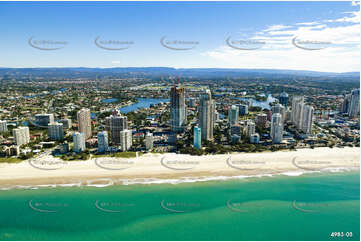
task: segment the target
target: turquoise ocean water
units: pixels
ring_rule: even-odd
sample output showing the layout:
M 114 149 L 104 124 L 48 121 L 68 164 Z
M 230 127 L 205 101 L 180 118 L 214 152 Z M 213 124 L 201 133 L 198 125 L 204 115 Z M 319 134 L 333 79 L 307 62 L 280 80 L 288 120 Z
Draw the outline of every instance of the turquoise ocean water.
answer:
M 360 240 L 360 177 L 358 172 L 312 174 L 295 177 L 282 176 L 222 181 L 177 184 L 114 186 L 103 188 L 86 187 L 60 188 L 45 188 L 34 190 L 14 190 L 0 191 L 0 240 L 209 240 Z

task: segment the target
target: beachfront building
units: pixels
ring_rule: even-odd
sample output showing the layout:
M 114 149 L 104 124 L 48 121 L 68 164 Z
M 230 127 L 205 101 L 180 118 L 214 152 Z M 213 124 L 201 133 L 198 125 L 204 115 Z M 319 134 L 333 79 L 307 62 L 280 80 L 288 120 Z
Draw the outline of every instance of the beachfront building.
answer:
M 282 118 L 281 114 L 277 113 L 276 113 L 272 115 L 271 127 L 271 131 L 270 133 L 272 140 L 272 142 L 276 144 L 281 143 L 281 142 L 283 138 L 283 129 Z
M 30 142 L 30 136 L 29 127 L 20 126 L 20 127 L 13 129 L 13 134 L 16 145 L 19 146 L 26 144 Z
M 228 112 L 228 121 L 230 126 L 235 124 L 238 123 L 239 112 L 238 108 L 239 107 L 235 105 L 231 105 Z
M 73 151 L 77 153 L 81 152 L 85 150 L 85 137 L 84 133 L 76 132 L 74 132 L 73 137 L 73 141 L 74 145 L 73 147 Z
M 132 145 L 132 131 L 130 130 L 122 130 L 124 131 L 120 131 L 120 147 L 121 151 L 126 151 L 130 149 Z
M 123 116 L 119 114 L 113 113 L 115 114 L 108 117 L 106 117 L 106 129 L 110 134 L 110 135 L 112 142 L 116 145 L 120 145 L 121 140 L 120 136 L 120 132 L 124 130 L 128 129 L 128 121 L 127 116 Z
M 196 126 L 194 128 L 194 140 L 193 144 L 194 148 L 199 149 L 201 149 L 202 145 L 201 144 L 202 137 L 201 132 L 202 132 L 200 127 Z
M 199 122 L 199 126 L 201 130 L 201 134 L 202 140 L 213 140 L 214 117 L 214 113 L 215 107 L 214 101 L 212 99 L 211 92 L 208 88 L 201 96 L 200 101 L 198 116 Z
M 37 125 L 44 126 L 48 126 L 49 123 L 53 123 L 54 121 L 54 115 L 52 114 L 36 114 L 35 117 L 35 122 Z
M 185 91 L 183 87 L 178 83 L 178 85 L 176 84 L 171 88 L 170 95 L 170 112 L 171 130 L 174 132 L 178 132 L 176 133 L 182 132 L 185 130 L 186 118 L 186 114 L 185 95 Z
M 78 130 L 79 132 L 84 134 L 85 139 L 86 139 L 90 138 L 92 134 L 91 125 L 91 115 L 90 110 L 86 108 L 83 108 L 77 112 Z
M 304 102 L 304 97 L 302 96 L 296 96 L 292 98 L 291 115 L 291 119 L 292 123 L 296 126 L 296 128 L 300 127 L 301 118 L 302 114 L 302 109 L 301 109 Z
M 302 115 L 302 123 L 301 130 L 306 134 L 311 134 L 312 132 L 312 126 L 313 114 L 314 110 L 312 106 L 306 105 L 303 106 Z
M 349 117 L 353 118 L 358 117 L 359 117 L 360 111 L 360 89 L 356 89 L 351 92 L 350 101 L 349 111 L 348 113 Z
M 7 125 L 7 121 L 5 120 L 0 120 L 0 133 L 5 132 L 9 131 L 8 130 Z
M 98 153 L 103 153 L 108 151 L 109 147 L 108 142 L 109 142 L 108 139 L 108 132 L 106 131 L 100 131 L 102 132 L 98 132 L 97 136 L 98 146 L 98 150 L 97 148 Z
M 253 144 L 258 144 L 260 141 L 260 137 L 258 133 L 253 133 L 255 134 L 250 135 L 250 143 Z
M 306 134 L 311 134 L 312 132 L 313 115 L 314 109 L 312 106 L 304 104 L 304 98 L 302 97 L 294 97 L 292 101 L 292 113 L 291 118 L 293 123 L 296 127 L 296 129 L 300 130 Z
M 145 140 L 145 147 L 147 151 L 149 151 L 153 149 L 154 142 L 154 138 L 152 133 L 148 132 L 146 135 Z
M 48 124 L 48 134 L 50 139 L 54 141 L 62 141 L 64 138 L 63 123 L 53 122 Z

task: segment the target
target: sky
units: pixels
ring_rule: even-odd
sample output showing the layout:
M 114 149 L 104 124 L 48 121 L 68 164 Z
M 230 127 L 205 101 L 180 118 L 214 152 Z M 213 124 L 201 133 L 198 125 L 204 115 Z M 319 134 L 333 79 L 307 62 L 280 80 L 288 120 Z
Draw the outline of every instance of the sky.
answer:
M 0 67 L 161 67 L 188 68 L 238 68 L 306 70 L 332 72 L 360 72 L 360 2 L 350 1 L 341 2 L 0 2 Z

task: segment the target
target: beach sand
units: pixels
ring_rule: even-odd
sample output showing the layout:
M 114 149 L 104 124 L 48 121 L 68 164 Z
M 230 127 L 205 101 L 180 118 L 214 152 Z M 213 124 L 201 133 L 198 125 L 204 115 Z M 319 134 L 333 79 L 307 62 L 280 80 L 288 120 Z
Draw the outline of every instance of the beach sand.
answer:
M 0 188 L 26 187 L 37 186 L 74 186 L 87 185 L 100 187 L 115 184 L 154 183 L 161 183 L 165 182 L 174 183 L 181 181 L 187 182 L 205 180 L 228 179 L 234 177 L 258 176 L 282 174 L 287 175 L 299 175 L 307 172 L 360 170 L 360 147 L 326 148 L 300 149 L 296 151 L 286 151 L 255 153 L 235 153 L 224 155 L 190 156 L 170 153 L 162 154 L 145 154 L 137 158 L 126 159 L 122 158 L 112 158 L 106 157 L 92 158 L 86 161 L 76 161 L 66 162 L 48 155 L 14 164 L 0 164 Z

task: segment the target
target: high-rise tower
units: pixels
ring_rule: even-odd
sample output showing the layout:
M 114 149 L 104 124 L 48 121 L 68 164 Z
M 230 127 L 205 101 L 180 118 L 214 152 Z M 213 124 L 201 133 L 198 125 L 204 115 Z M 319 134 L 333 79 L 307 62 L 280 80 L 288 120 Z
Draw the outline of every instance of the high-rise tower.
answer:
M 186 120 L 186 113 L 185 96 L 185 92 L 184 88 L 180 85 L 179 81 L 179 77 L 178 79 L 178 84 L 173 84 L 175 85 L 171 88 L 170 95 L 170 101 L 171 105 L 170 110 L 171 126 L 171 130 L 174 132 L 183 132 L 185 128 Z

